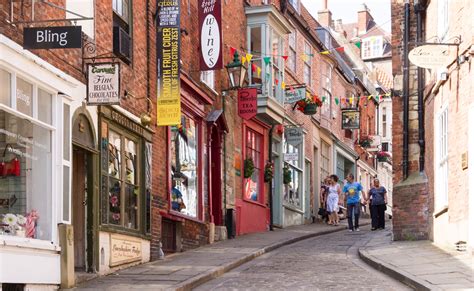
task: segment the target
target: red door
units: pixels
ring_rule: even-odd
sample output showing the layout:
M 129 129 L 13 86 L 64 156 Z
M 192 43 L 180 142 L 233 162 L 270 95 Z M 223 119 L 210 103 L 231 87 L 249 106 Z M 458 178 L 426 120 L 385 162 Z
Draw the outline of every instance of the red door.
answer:
M 214 221 L 215 225 L 223 225 L 222 187 L 223 187 L 222 179 L 221 162 L 221 134 L 216 127 L 212 128 L 211 145 L 211 157 L 210 166 L 211 184 L 212 206 L 212 216 L 214 217 Z

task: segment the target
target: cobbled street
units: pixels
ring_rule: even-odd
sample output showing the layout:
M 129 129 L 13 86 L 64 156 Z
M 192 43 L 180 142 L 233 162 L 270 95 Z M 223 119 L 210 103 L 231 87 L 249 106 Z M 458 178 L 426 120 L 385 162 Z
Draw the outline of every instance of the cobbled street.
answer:
M 391 235 L 389 230 L 373 232 L 367 226 L 362 228 L 360 232 L 354 232 L 342 231 L 309 239 L 290 245 L 286 246 L 264 255 L 235 269 L 224 275 L 193 290 L 323 290 L 410 290 L 407 286 L 390 278 L 367 265 L 358 258 L 358 248 L 366 245 L 370 239 L 376 236 Z

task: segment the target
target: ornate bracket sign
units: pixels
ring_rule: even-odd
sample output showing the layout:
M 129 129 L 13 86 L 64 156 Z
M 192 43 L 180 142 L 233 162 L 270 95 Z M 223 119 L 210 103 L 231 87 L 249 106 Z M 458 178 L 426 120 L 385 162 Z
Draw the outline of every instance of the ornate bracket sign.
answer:
M 351 109 L 347 110 L 342 110 L 341 119 L 342 117 L 342 129 L 359 129 L 360 127 L 360 111 Z
M 296 146 L 300 145 L 303 141 L 304 138 L 303 129 L 302 127 L 285 127 L 284 133 L 285 135 L 285 142 L 291 145 Z
M 291 90 L 292 89 L 287 89 L 285 92 L 285 103 L 288 104 L 296 102 L 300 100 L 305 99 L 306 95 L 306 87 L 298 87 L 300 88 L 295 88 Z
M 221 23 L 222 15 L 221 0 L 199 0 L 198 14 L 200 31 L 200 46 L 201 50 L 200 61 L 200 70 L 204 71 L 207 70 L 215 70 L 223 68 L 222 45 L 222 34 Z
M 244 88 L 238 90 L 238 113 L 240 117 L 246 120 L 249 120 L 256 116 L 257 112 L 257 89 L 255 88 Z
M 158 0 L 159 14 L 158 12 L 157 45 L 158 88 L 157 105 L 157 122 L 158 126 L 178 125 L 181 121 L 180 84 L 180 1 L 176 0 Z
M 25 27 L 23 31 L 23 48 L 28 49 L 54 49 L 77 48 L 82 48 L 81 26 L 62 26 L 60 27 Z
M 102 105 L 119 104 L 120 100 L 120 67 L 119 63 L 101 63 L 97 64 L 87 64 L 88 68 L 87 105 Z
M 415 65 L 422 68 L 435 69 L 446 67 L 455 60 L 456 54 L 456 50 L 447 45 L 432 45 L 428 44 L 414 48 L 409 53 L 409 60 Z

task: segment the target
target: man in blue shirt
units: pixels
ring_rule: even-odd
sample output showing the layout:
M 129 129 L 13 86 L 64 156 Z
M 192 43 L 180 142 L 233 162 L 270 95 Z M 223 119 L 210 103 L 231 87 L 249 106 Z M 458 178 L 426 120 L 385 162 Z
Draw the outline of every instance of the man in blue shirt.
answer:
M 352 173 L 349 173 L 346 178 L 348 182 L 344 185 L 343 192 L 347 198 L 347 214 L 349 229 L 349 231 L 359 231 L 359 223 L 360 209 L 361 193 L 365 201 L 367 200 L 364 193 L 362 185 L 358 182 L 354 182 L 354 177 Z M 354 225 L 353 220 L 352 216 L 354 216 Z

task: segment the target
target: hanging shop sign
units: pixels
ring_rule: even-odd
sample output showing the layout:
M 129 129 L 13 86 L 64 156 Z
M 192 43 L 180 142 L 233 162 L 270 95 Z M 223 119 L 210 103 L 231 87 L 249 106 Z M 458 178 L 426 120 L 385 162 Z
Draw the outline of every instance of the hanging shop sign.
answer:
M 28 49 L 54 49 L 77 48 L 82 48 L 82 43 L 81 26 L 63 26 L 59 27 L 25 27 L 23 31 L 23 48 Z
M 306 87 L 298 87 L 300 88 L 295 88 L 287 89 L 285 92 L 285 103 L 288 104 L 296 102 L 300 100 L 305 99 L 306 95 Z
M 87 104 L 90 105 L 102 105 L 119 104 L 120 100 L 120 65 L 117 63 L 101 63 L 99 64 L 88 64 Z
M 199 0 L 198 14 L 200 33 L 200 46 L 201 50 L 200 59 L 200 71 L 223 69 L 222 44 L 222 24 L 221 26 L 222 15 L 221 0 Z
M 359 129 L 360 127 L 360 112 L 357 110 L 342 110 L 341 117 L 342 115 L 342 129 Z
M 257 89 L 255 88 L 244 88 L 238 90 L 238 113 L 240 117 L 246 120 L 249 120 L 256 116 L 257 112 Z
M 137 240 L 130 239 L 130 238 L 119 235 L 111 235 L 110 240 L 110 266 L 115 266 L 136 261 L 140 261 L 142 258 L 141 242 Z
M 303 129 L 302 127 L 285 127 L 284 133 L 285 135 L 285 142 L 291 145 L 296 146 L 300 145 L 303 141 L 304 138 Z
M 424 45 L 415 48 L 410 51 L 408 56 L 410 61 L 415 65 L 422 68 L 436 69 L 446 67 L 455 59 L 456 50 L 451 48 L 450 46 L 436 45 Z
M 158 9 L 157 48 L 158 85 L 157 108 L 157 125 L 161 126 L 176 125 L 180 124 L 181 120 L 180 87 L 180 1 L 176 0 L 158 0 Z

